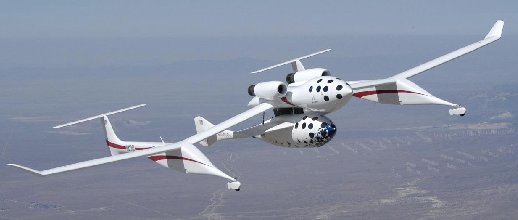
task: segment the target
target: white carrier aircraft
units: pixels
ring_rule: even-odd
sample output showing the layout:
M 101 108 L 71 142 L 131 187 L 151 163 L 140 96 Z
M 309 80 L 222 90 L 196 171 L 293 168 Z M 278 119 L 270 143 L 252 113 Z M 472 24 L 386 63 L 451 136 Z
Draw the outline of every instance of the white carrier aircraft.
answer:
M 288 64 L 292 64 L 293 72 L 287 75 L 286 82 L 276 81 L 263 82 L 252 85 L 248 88 L 248 92 L 253 98 L 249 103 L 250 109 L 227 120 L 215 125 L 201 117 L 194 118 L 197 134 L 174 143 L 156 142 L 133 142 L 120 140 L 114 132 L 107 116 L 113 114 L 144 106 L 144 104 L 108 113 L 54 127 L 59 128 L 98 118 L 102 120 L 106 133 L 106 142 L 111 152 L 111 156 L 86 161 L 40 171 L 14 164 L 7 164 L 40 175 L 48 175 L 115 162 L 122 160 L 145 156 L 163 166 L 187 173 L 208 174 L 225 178 L 229 180 L 227 185 L 229 189 L 239 190 L 241 185 L 237 180 L 221 171 L 199 150 L 193 144 L 199 143 L 205 147 L 221 140 L 253 137 L 275 145 L 286 147 L 320 147 L 327 143 L 335 136 L 337 129 L 334 123 L 324 115 L 338 110 L 344 106 L 353 96 L 359 98 L 384 104 L 409 105 L 431 104 L 448 106 L 450 115 L 462 116 L 466 115 L 466 108 L 434 96 L 409 80 L 409 78 L 476 50 L 501 38 L 504 22 L 499 20 L 494 25 L 484 39 L 395 75 L 384 79 L 357 81 L 346 81 L 331 75 L 326 69 L 318 68 L 306 69 L 300 60 L 330 51 L 330 49 L 297 58 L 253 72 L 258 73 Z M 273 108 L 275 117 L 256 126 L 238 131 L 227 130 L 237 124 Z

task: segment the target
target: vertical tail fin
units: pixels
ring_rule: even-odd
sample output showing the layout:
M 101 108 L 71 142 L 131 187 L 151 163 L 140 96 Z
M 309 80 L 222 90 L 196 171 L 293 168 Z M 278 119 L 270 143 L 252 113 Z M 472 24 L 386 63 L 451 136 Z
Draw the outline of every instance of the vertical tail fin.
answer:
M 215 125 L 213 124 L 204 118 L 200 116 L 196 117 L 195 116 L 194 120 L 197 133 L 199 133 L 209 129 L 213 127 Z
M 63 124 L 52 127 L 55 128 L 61 128 L 77 124 L 96 119 L 101 118 L 102 125 L 103 125 L 106 137 L 106 142 L 110 150 L 112 156 L 115 155 L 125 153 L 135 150 L 133 145 L 124 146 L 129 143 L 120 140 L 115 133 L 109 120 L 107 116 L 110 115 L 119 113 L 138 108 L 145 106 L 147 104 L 141 104 L 122 109 L 105 113 L 90 117 Z
M 209 129 L 213 127 L 215 125 L 202 117 L 199 116 L 194 118 L 195 126 L 196 128 L 196 132 L 199 133 Z M 215 135 L 213 135 L 199 142 L 202 146 L 209 146 L 216 142 L 217 140 L 217 136 Z
M 202 146 L 209 146 L 220 140 L 227 139 L 232 139 L 233 137 L 233 131 L 229 130 L 225 130 L 215 135 L 209 137 L 199 142 Z M 214 127 L 214 124 L 213 124 L 204 118 L 199 116 L 194 118 L 195 125 L 197 133 L 199 133 Z
M 107 145 L 110 150 L 111 155 L 115 155 L 120 154 L 126 152 L 126 147 L 124 146 L 123 145 L 122 141 L 118 138 L 114 131 L 112 126 L 107 116 L 105 115 L 101 118 L 103 125 L 106 137 L 106 141 Z

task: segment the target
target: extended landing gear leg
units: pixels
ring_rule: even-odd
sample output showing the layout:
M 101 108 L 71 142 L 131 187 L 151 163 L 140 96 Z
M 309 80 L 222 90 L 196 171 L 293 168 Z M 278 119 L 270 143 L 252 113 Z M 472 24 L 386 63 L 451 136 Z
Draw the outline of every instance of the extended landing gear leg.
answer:
M 235 182 L 231 182 L 227 183 L 227 185 L 228 189 L 237 191 L 241 191 L 240 190 L 241 183 L 237 181 L 233 181 Z
M 467 110 L 466 109 L 466 108 L 459 105 L 457 105 L 456 108 L 452 109 L 449 110 L 449 114 L 452 115 L 464 116 L 465 115 Z

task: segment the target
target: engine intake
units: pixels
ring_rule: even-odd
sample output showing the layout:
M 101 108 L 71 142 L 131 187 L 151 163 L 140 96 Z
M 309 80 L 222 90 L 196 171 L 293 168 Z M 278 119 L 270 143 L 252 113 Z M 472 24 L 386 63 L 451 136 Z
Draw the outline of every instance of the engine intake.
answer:
M 274 98 L 285 96 L 287 91 L 287 86 L 285 83 L 278 81 L 270 81 L 266 82 L 262 82 L 254 85 L 250 85 L 248 89 L 248 92 L 250 96 L 257 96 L 257 97 L 266 99 L 271 100 L 276 99 Z

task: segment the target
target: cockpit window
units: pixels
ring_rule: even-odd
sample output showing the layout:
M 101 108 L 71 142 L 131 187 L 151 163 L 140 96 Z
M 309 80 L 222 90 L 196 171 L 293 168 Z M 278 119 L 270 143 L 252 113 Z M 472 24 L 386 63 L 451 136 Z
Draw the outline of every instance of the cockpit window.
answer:
M 325 128 L 327 125 L 326 121 L 325 123 L 324 121 L 321 125 L 321 128 Z
M 323 89 L 324 92 L 327 92 L 328 90 L 328 86 L 325 86 Z
M 336 90 L 340 91 L 343 87 L 342 85 L 338 85 L 336 88 Z
M 318 82 L 316 83 L 320 83 L 322 80 L 322 79 L 320 79 L 316 81 Z
M 312 92 L 313 86 L 310 86 L 309 91 L 310 92 Z

